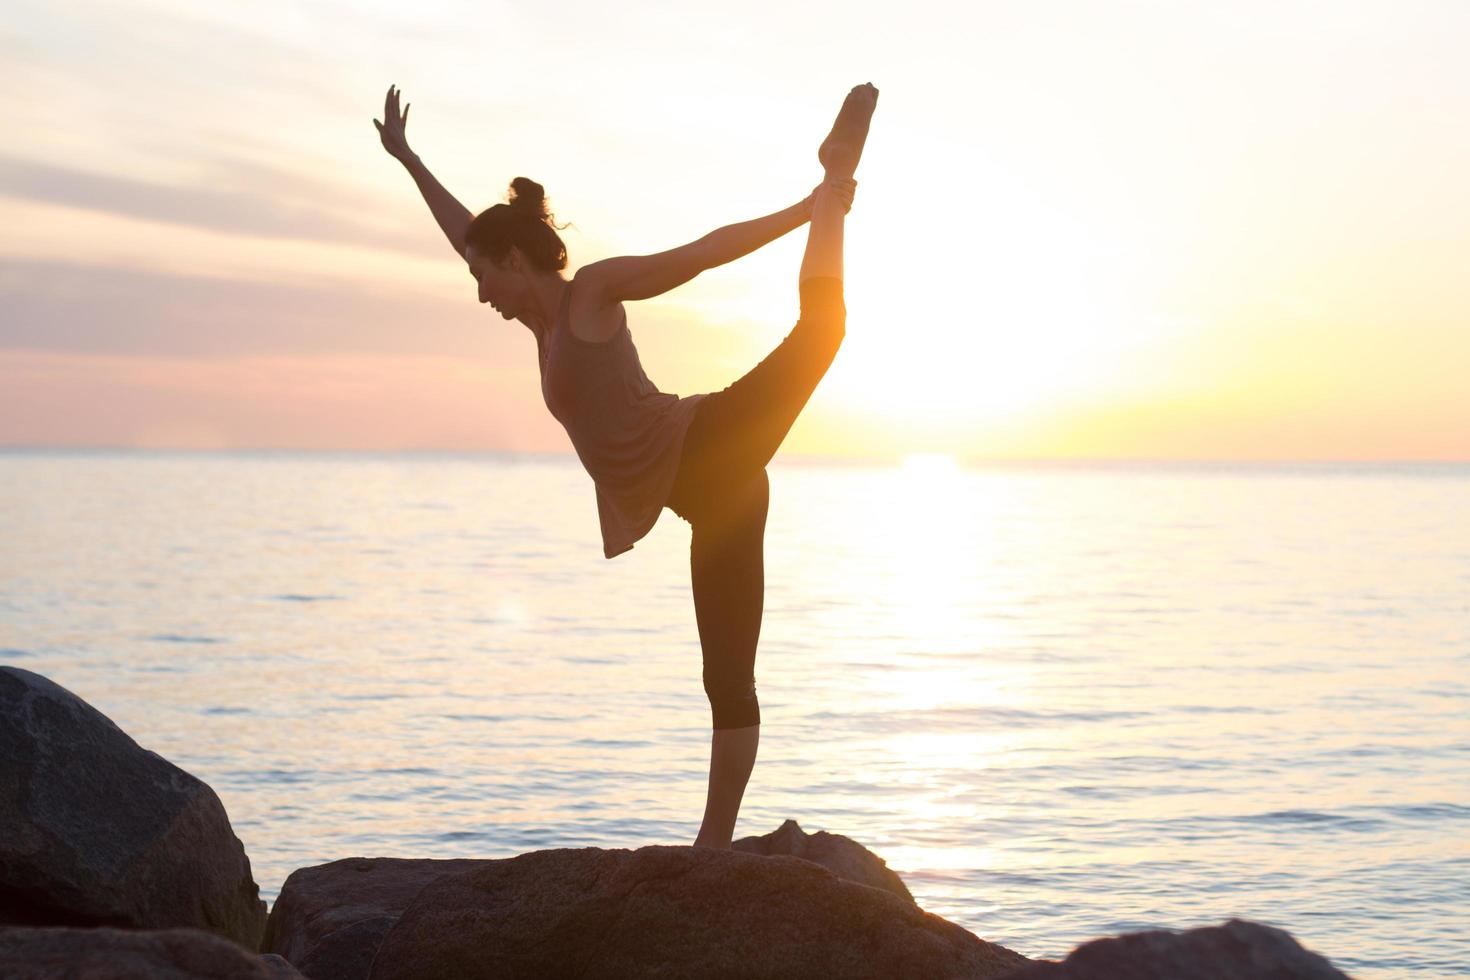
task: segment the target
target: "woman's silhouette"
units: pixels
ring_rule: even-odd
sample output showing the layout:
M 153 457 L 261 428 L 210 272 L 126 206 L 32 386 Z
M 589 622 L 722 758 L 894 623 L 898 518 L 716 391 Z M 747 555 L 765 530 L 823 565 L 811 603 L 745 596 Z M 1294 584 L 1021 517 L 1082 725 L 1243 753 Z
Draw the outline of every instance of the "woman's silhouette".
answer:
M 853 87 L 817 154 L 826 176 L 804 201 L 768 216 L 720 228 L 689 244 L 653 255 L 615 257 L 583 266 L 570 282 L 561 276 L 568 256 L 546 209 L 542 186 L 521 176 L 511 183 L 512 199 L 473 216 L 442 187 L 407 145 L 396 87 L 388 90 L 382 123 L 374 119 L 385 149 L 408 168 L 440 226 L 477 280 L 479 300 L 527 326 L 536 337 L 545 404 L 566 430 L 595 487 L 606 559 L 630 550 L 667 507 L 691 524 L 691 582 L 713 728 L 707 803 L 695 845 L 728 848 L 758 744 L 760 715 L 754 684 L 754 664 L 763 608 L 763 542 L 769 487 L 765 468 L 835 356 L 845 334 L 842 259 L 844 222 L 855 192 L 854 175 L 878 93 L 870 83 Z M 622 303 L 657 296 L 712 268 L 744 255 L 809 221 L 808 239 L 798 278 L 801 317 L 785 339 L 748 373 L 721 391 L 681 397 L 659 391 L 642 371 Z

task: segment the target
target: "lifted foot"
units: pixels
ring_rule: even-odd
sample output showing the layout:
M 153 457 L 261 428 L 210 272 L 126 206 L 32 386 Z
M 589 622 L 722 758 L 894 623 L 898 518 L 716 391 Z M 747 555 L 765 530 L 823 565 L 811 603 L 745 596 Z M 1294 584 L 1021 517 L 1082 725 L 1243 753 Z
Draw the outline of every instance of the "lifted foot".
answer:
M 829 134 L 818 150 L 819 160 L 829 177 L 850 178 L 854 172 L 862 153 L 872 114 L 876 106 L 878 91 L 870 82 L 855 87 L 848 93 Z

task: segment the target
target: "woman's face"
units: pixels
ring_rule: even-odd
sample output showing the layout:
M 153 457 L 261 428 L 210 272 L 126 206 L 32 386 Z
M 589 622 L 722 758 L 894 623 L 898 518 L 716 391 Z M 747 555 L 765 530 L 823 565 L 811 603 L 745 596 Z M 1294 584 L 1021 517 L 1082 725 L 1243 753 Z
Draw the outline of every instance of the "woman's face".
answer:
M 513 247 L 504 267 L 495 265 L 488 257 L 481 255 L 471 246 L 466 246 L 465 257 L 471 273 L 478 282 L 478 298 L 481 303 L 490 303 L 507 321 L 520 315 L 524 301 L 526 280 L 519 272 L 519 255 Z

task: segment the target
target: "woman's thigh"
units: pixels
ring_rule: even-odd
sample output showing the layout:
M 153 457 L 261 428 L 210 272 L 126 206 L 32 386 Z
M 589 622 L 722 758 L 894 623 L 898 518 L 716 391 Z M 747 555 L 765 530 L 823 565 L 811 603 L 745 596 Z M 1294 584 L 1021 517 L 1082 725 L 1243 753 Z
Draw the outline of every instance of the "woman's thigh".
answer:
M 845 311 L 842 298 L 842 280 L 833 278 L 812 278 L 801 283 L 801 318 L 780 344 L 751 370 L 721 391 L 709 393 L 701 403 L 687 432 L 674 496 L 686 499 L 747 478 L 766 467 L 832 362 L 845 334 Z
M 759 709 L 754 686 L 754 666 L 762 621 L 764 588 L 763 541 L 769 502 L 769 481 L 763 468 L 756 476 L 726 488 L 719 501 L 702 510 L 692 523 L 690 561 L 692 590 L 703 661 L 704 686 L 711 704 L 716 728 L 744 727 L 759 723 Z

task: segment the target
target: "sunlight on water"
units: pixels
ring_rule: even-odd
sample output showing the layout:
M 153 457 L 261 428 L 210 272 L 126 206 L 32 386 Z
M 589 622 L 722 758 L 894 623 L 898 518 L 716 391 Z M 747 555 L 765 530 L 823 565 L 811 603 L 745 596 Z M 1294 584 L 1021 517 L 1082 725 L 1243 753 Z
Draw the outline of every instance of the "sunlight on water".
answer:
M 1470 921 L 1470 608 L 1470 467 L 970 467 L 927 453 L 893 467 L 774 465 L 766 548 L 767 592 L 757 676 L 764 717 L 761 752 L 736 833 L 766 833 L 788 817 L 861 840 L 901 873 L 923 907 L 1031 956 L 1057 956 L 1095 935 L 1148 927 L 1186 928 L 1240 916 L 1283 927 L 1355 977 L 1449 976 L 1470 958 L 1463 922 Z M 602 558 L 592 487 L 573 458 L 265 454 L 8 453 L 0 454 L 0 661 L 45 674 L 90 701 L 141 743 L 210 783 L 222 799 L 268 901 L 293 868 L 352 855 L 502 857 L 541 847 L 689 842 L 702 812 L 709 729 L 689 583 L 689 526 L 668 513 L 630 554 Z
M 959 466 L 950 454 L 925 452 L 909 454 L 900 464 L 900 473 L 911 480 L 911 486 L 921 490 L 930 481 L 942 482 L 952 486 L 958 483 Z

